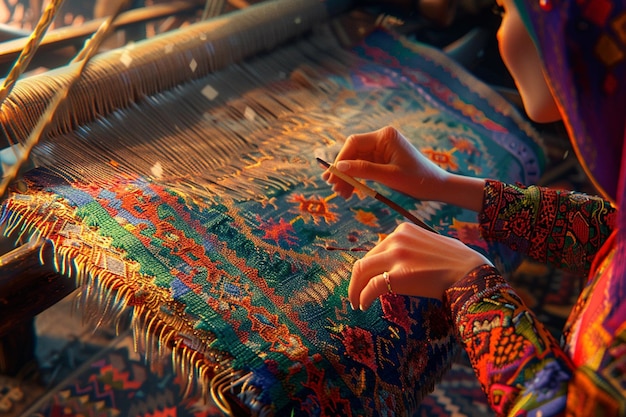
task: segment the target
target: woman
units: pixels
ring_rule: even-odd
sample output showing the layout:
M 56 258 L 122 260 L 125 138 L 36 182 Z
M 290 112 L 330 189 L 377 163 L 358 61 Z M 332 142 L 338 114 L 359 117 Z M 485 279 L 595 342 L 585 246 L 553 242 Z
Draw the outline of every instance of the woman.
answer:
M 403 224 L 353 266 L 348 296 L 354 308 L 367 309 L 378 296 L 390 292 L 442 299 L 493 409 L 500 415 L 576 415 L 593 416 L 626 415 L 626 263 L 626 216 L 619 209 L 626 189 L 626 157 L 622 155 L 625 141 L 626 84 L 626 0 L 501 0 L 503 19 L 498 34 L 500 53 L 519 90 L 528 116 L 539 123 L 563 119 L 580 160 L 602 197 L 536 187 L 518 187 L 491 180 L 465 177 L 443 171 L 410 145 L 400 133 L 389 127 L 375 132 L 350 136 L 335 160 L 336 167 L 348 175 L 375 180 L 419 199 L 441 201 L 478 211 L 483 238 L 501 241 L 535 259 L 588 275 L 588 281 L 566 324 L 561 345 L 547 331 L 487 259 L 456 240 L 429 232 L 411 224 Z M 323 175 L 337 193 L 348 199 L 354 188 L 327 172 Z

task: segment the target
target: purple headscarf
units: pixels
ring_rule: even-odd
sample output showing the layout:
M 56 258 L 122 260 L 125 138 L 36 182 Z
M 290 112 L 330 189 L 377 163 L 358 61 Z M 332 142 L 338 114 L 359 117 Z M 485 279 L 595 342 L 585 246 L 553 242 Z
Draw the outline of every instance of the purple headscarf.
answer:
M 564 117 L 564 122 L 580 161 L 594 184 L 606 198 L 621 204 L 624 192 L 625 161 L 623 155 L 626 124 L 626 0 L 517 0 L 516 4 L 540 52 L 551 88 Z

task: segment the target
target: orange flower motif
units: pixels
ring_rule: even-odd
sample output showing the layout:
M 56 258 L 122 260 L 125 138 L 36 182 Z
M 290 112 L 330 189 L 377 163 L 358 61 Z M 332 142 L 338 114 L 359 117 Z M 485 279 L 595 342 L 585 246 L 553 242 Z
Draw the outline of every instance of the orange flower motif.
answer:
M 478 150 L 473 142 L 466 138 L 460 137 L 450 137 L 450 140 L 454 147 L 456 149 L 463 153 L 468 154 L 478 154 Z
M 333 204 L 331 204 L 321 197 L 314 196 L 310 198 L 306 198 L 301 194 L 296 194 L 289 201 L 292 203 L 298 203 L 298 211 L 305 222 L 309 219 L 312 219 L 315 224 L 319 224 L 319 219 L 323 218 L 328 225 L 337 221 L 337 217 L 336 213 L 332 212 L 331 208 L 337 207 Z
M 451 154 L 457 149 L 453 148 L 453 149 L 446 152 L 434 150 L 435 149 L 425 149 L 421 151 L 432 161 L 441 167 L 442 169 L 455 171 L 459 169 L 459 167 L 455 159 Z
M 363 224 L 364 224 L 371 227 L 379 227 L 378 220 L 376 216 L 373 213 L 359 209 L 355 210 L 354 211 L 356 220 Z

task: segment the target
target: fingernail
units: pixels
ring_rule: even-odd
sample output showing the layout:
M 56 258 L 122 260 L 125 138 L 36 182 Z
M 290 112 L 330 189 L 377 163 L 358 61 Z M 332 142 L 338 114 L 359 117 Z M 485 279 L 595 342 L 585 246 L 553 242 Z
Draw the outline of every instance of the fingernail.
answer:
M 361 303 L 360 308 L 360 310 L 363 311 L 367 310 L 366 309 Z
M 336 165 L 337 170 L 340 171 L 344 172 L 350 169 L 350 165 L 348 162 L 344 161 L 338 161 Z
M 356 309 L 353 303 L 351 301 L 350 304 L 353 311 L 357 310 Z

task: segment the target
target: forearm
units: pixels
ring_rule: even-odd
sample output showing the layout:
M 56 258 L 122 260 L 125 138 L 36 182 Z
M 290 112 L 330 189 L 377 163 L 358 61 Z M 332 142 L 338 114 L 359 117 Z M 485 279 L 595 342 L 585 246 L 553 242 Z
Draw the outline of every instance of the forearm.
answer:
M 572 372 L 570 362 L 554 338 L 535 317 L 495 268 L 486 265 L 473 271 L 446 291 L 443 304 L 451 317 L 461 343 L 467 352 L 473 367 L 493 409 L 500 415 L 507 415 L 512 409 L 523 410 L 540 410 L 547 402 L 556 401 L 560 404 L 553 411 L 564 408 Z M 543 395 L 549 391 L 550 395 Z
M 454 174 L 450 174 L 439 184 L 432 190 L 433 196 L 432 200 L 446 203 L 477 212 L 482 210 L 485 183 L 485 179 Z
M 485 183 L 484 203 L 479 218 L 482 236 L 488 240 L 502 242 L 515 250 L 543 263 L 550 264 L 585 275 L 589 269 L 595 255 L 610 235 L 615 226 L 616 212 L 610 203 L 599 198 L 579 193 L 533 186 L 527 188 L 510 185 L 490 180 Z

